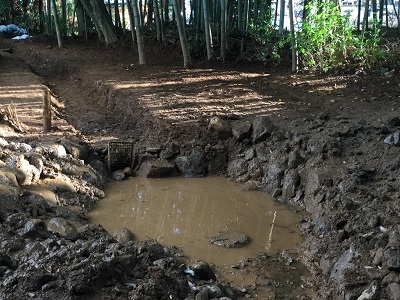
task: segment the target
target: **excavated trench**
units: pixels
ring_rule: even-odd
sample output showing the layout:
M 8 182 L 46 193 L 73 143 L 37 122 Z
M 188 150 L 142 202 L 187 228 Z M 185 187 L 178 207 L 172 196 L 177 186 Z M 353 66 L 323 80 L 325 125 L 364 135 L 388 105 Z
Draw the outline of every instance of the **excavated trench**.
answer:
M 73 124 L 85 134 L 85 138 L 95 146 L 92 154 L 100 158 L 105 158 L 104 146 L 108 140 L 132 140 L 135 144 L 136 174 L 145 177 L 177 173 L 190 177 L 225 174 L 235 181 L 245 183 L 248 190 L 261 190 L 274 196 L 279 202 L 308 211 L 311 216 L 303 215 L 298 225 L 305 239 L 301 259 L 311 272 L 311 279 L 307 280 L 290 265 L 285 269 L 289 258 L 284 254 L 277 256 L 261 256 L 245 261 L 221 274 L 221 278 L 229 278 L 228 274 L 243 271 L 250 277 L 255 276 L 250 282 L 246 282 L 242 292 L 259 299 L 266 299 L 269 294 L 278 299 L 288 299 L 294 295 L 307 300 L 306 286 L 315 288 L 318 299 L 400 299 L 398 252 L 400 245 L 399 220 L 400 208 L 398 204 L 400 172 L 396 131 L 400 124 L 395 110 L 376 121 L 376 110 L 365 118 L 350 117 L 349 113 L 319 113 L 299 119 L 291 119 L 276 126 L 273 117 L 220 115 L 215 120 L 206 114 L 193 119 L 188 118 L 172 125 L 164 120 L 155 119 L 150 110 L 141 108 L 138 98 L 143 96 L 138 90 L 132 98 L 126 97 L 131 90 L 114 89 L 101 78 L 90 78 L 83 72 L 76 77 L 58 79 L 52 78 L 55 92 L 66 102 L 73 93 L 79 93 L 83 97 L 91 90 L 85 109 L 96 103 L 97 108 L 82 111 L 82 103 L 70 103 L 65 111 Z M 282 270 L 290 279 L 281 281 L 274 278 L 268 267 Z M 139 194 L 134 191 L 126 212 L 140 209 L 131 203 L 137 201 Z M 396 104 L 396 98 L 384 98 L 388 106 Z M 129 181 L 115 184 L 127 184 L 130 188 L 120 188 L 128 191 L 136 185 Z M 75 105 L 79 106 L 85 118 L 80 118 Z M 175 75 L 184 77 L 185 72 L 173 70 Z M 236 134 L 227 138 L 227 128 Z M 169 187 L 159 192 L 163 195 L 170 192 Z M 155 225 L 164 222 L 163 218 L 156 218 Z M 102 109 L 107 109 L 106 115 L 100 113 Z M 382 85 L 389 81 L 383 78 Z M 161 237 L 157 232 L 154 238 Z

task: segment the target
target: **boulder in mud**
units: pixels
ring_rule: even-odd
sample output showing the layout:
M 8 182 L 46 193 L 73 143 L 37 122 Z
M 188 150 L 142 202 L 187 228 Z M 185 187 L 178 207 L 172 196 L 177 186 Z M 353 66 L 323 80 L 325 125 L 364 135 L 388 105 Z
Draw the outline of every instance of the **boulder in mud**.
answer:
M 231 230 L 225 229 L 210 238 L 210 243 L 221 247 L 228 248 L 240 248 L 245 246 L 250 243 L 250 238 L 247 234 L 235 230 Z
M 247 138 L 249 138 L 251 137 L 252 129 L 252 124 L 249 122 L 237 122 L 233 124 L 232 129 L 232 133 L 235 138 L 240 142 Z
M 394 283 L 390 283 L 387 287 L 387 293 L 389 297 L 390 300 L 396 300 L 400 299 L 400 284 L 398 283 L 392 282 Z
M 230 138 L 232 135 L 232 127 L 229 122 L 219 117 L 212 117 L 210 120 L 208 127 L 208 131 L 211 133 L 215 133 L 219 139 L 224 140 Z
M 82 145 L 65 138 L 63 138 L 62 140 L 61 138 L 60 144 L 64 146 L 66 149 L 74 158 L 79 159 L 86 160 L 88 156 L 88 148 L 86 145 Z
M 160 152 L 160 158 L 165 159 L 170 159 L 174 157 L 180 153 L 180 149 L 179 146 L 174 143 L 173 143 Z
M 55 232 L 59 234 L 67 239 L 71 240 L 75 239 L 78 233 L 76 227 L 70 222 L 63 218 L 59 217 L 55 217 L 55 218 L 50 219 L 49 224 L 48 222 L 47 228 L 51 231 Z
M 206 173 L 205 157 L 204 152 L 199 149 L 195 148 L 190 150 L 188 154 L 177 157 L 176 164 L 180 172 L 186 177 L 203 177 Z
M 112 234 L 112 237 L 120 244 L 124 245 L 125 244 L 129 241 L 133 241 L 134 239 L 134 235 L 129 229 L 125 228 L 115 230 Z
M 190 266 L 191 271 L 192 269 L 195 277 L 201 280 L 216 280 L 216 276 L 214 272 L 208 263 L 203 261 L 199 261 L 194 263 Z
M 289 199 L 295 196 L 296 194 L 296 190 L 300 182 L 300 177 L 297 171 L 293 169 L 288 171 L 283 180 L 282 187 L 282 195 L 285 199 Z
M 144 177 L 151 178 L 159 178 L 173 176 L 177 175 L 176 169 L 174 164 L 164 159 L 150 159 L 152 160 L 147 160 L 141 164 L 141 165 L 138 171 L 137 170 L 137 175 Z
M 254 119 L 252 123 L 253 132 L 252 133 L 252 140 L 253 144 L 259 143 L 266 140 L 269 136 L 270 137 L 273 131 L 276 130 L 276 126 L 273 123 L 268 117 L 262 116 Z
M 233 178 L 236 179 L 240 176 L 246 173 L 248 169 L 248 164 L 250 163 L 246 160 L 242 158 L 236 158 L 238 159 L 231 160 L 228 164 L 228 175 Z

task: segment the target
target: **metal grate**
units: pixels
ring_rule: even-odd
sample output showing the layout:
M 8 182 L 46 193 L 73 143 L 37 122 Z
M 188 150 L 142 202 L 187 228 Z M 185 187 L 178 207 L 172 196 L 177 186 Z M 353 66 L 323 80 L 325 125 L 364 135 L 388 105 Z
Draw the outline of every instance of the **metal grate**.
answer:
M 133 167 L 133 142 L 109 142 L 108 147 L 108 168 L 110 172 L 123 169 L 126 167 Z

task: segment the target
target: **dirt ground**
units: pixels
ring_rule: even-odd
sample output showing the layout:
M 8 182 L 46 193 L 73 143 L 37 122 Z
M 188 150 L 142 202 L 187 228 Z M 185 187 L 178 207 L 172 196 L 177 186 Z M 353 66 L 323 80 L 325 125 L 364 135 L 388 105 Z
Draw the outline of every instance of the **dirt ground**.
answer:
M 259 116 L 267 116 L 283 132 L 282 137 L 272 134 L 272 139 L 265 143 L 265 150 L 253 146 L 261 162 L 263 150 L 271 153 L 290 152 L 297 148 L 305 162 L 296 164 L 300 184 L 296 184 L 296 191 L 286 199 L 285 181 L 289 172 L 280 173 L 280 186 L 269 187 L 272 158 L 262 163 L 264 172 L 262 179 L 249 173 L 244 177 L 232 167 L 221 173 L 242 182 L 254 182 L 268 192 L 276 194 L 277 199 L 298 209 L 306 209 L 311 216 L 302 223 L 305 239 L 303 261 L 311 272 L 312 279 L 303 280 L 302 285 L 313 289 L 315 299 L 395 299 L 400 293 L 400 266 L 384 257 L 400 248 L 400 240 L 391 238 L 400 223 L 397 204 L 398 198 L 399 148 L 384 143 L 384 138 L 398 130 L 400 93 L 399 66 L 371 74 L 362 70 L 350 73 L 322 75 L 293 74 L 288 71 L 245 63 L 196 62 L 192 68 L 184 69 L 177 49 L 160 45 L 153 45 L 147 53 L 148 65 L 138 66 L 136 51 L 127 43 L 107 47 L 95 41 L 68 40 L 62 49 L 57 48 L 55 40 L 38 36 L 29 41 L 0 40 L 0 47 L 13 49 L 13 54 L 4 53 L 0 63 L 0 102 L 3 108 L 13 102 L 25 132 L 16 132 L 3 125 L 0 135 L 10 140 L 25 142 L 66 137 L 76 138 L 89 144 L 94 154 L 103 153 L 108 141 L 134 141 L 137 154 L 144 154 L 148 148 L 163 148 L 173 143 L 181 146 L 181 153 L 197 147 L 203 149 L 215 147 L 221 143 L 228 148 L 228 162 L 234 162 L 253 145 L 249 142 L 239 143 L 231 139 L 222 141 L 208 130 L 210 119 L 217 116 L 224 120 L 250 122 Z M 265 285 L 260 279 L 265 267 L 258 268 L 263 258 L 248 261 L 244 272 L 250 275 L 256 273 L 258 280 L 250 284 L 247 297 L 262 299 L 289 299 L 275 290 L 274 296 L 265 292 Z M 53 95 L 53 129 L 47 135 L 41 132 L 41 105 L 42 89 L 50 88 Z M 308 299 L 307 293 L 292 289 L 292 297 Z M 369 287 L 374 291 L 364 298 L 360 298 Z M 363 241 L 364 234 L 370 234 L 372 241 Z M 24 60 L 31 65 L 33 72 L 19 59 Z M 374 215 L 379 217 L 373 225 L 371 220 Z

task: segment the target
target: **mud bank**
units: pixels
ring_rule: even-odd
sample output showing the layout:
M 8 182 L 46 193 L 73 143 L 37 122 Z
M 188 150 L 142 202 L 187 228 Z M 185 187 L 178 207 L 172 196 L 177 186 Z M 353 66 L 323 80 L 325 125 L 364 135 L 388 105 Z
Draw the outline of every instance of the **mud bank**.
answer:
M 299 226 L 306 238 L 302 260 L 313 273 L 312 283 L 317 293 L 315 299 L 400 299 L 400 257 L 399 176 L 400 168 L 397 130 L 400 124 L 397 106 L 399 96 L 395 78 L 376 77 L 382 102 L 375 102 L 376 96 L 370 97 L 363 94 L 362 86 L 368 86 L 368 79 L 346 78 L 346 86 L 353 85 L 359 98 L 358 107 L 364 115 L 356 115 L 352 109 L 356 104 L 339 96 L 335 98 L 330 94 L 306 107 L 314 108 L 277 121 L 277 114 L 257 117 L 257 109 L 250 113 L 234 114 L 214 108 L 206 113 L 197 106 L 185 104 L 182 109 L 180 122 L 173 122 L 166 117 L 173 109 L 170 104 L 162 106 L 165 116 L 156 118 L 146 104 L 147 85 L 169 77 L 171 81 L 184 80 L 186 71 L 163 67 L 164 77 L 152 69 L 147 72 L 140 68 L 132 68 L 137 72 L 133 89 L 118 89 L 111 83 L 104 84 L 105 78 L 119 74 L 116 81 L 130 80 L 115 69 L 115 60 L 110 60 L 110 71 L 95 72 L 96 68 L 78 68 L 79 62 L 72 66 L 74 74 L 63 74 L 60 78 L 48 77 L 62 100 L 71 101 L 65 108 L 66 116 L 96 148 L 111 138 L 131 140 L 136 144 L 136 175 L 154 177 L 178 174 L 186 176 L 227 175 L 236 181 L 248 183 L 248 189 L 259 189 L 271 194 L 279 201 L 310 213 L 310 218 L 304 217 Z M 41 46 L 20 48 L 20 53 L 43 76 L 54 74 L 52 60 L 59 65 L 62 59 Z M 195 97 L 188 90 L 174 97 L 179 107 L 179 97 Z M 83 105 L 89 109 L 82 120 L 77 112 Z M 163 89 L 152 91 L 153 98 L 163 97 Z M 332 103 L 332 106 L 318 106 L 318 101 Z M 70 63 L 71 54 L 63 63 Z M 71 98 L 72 93 L 78 94 Z

